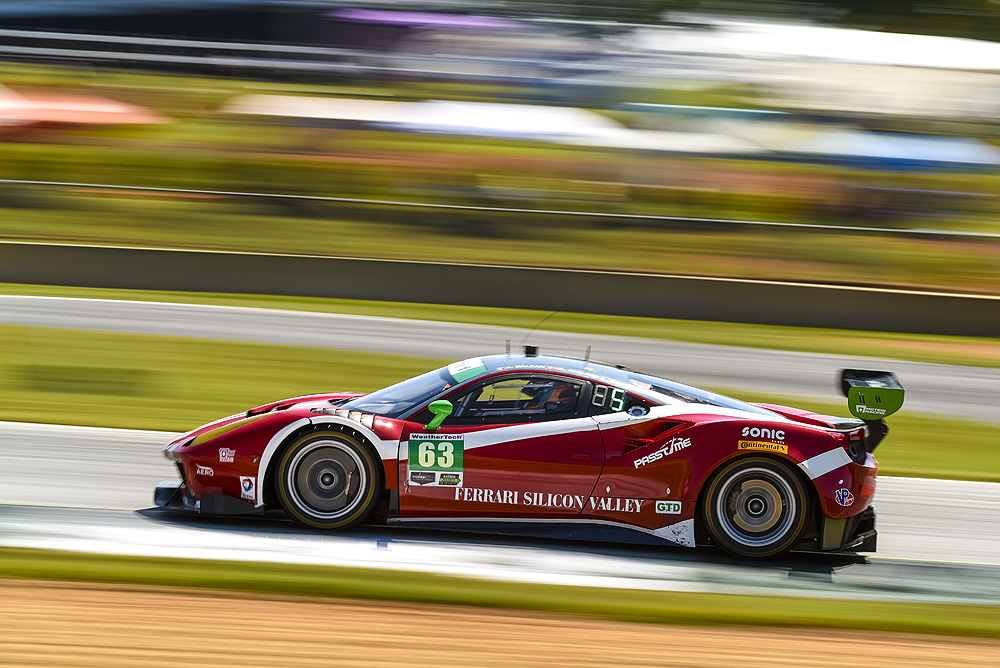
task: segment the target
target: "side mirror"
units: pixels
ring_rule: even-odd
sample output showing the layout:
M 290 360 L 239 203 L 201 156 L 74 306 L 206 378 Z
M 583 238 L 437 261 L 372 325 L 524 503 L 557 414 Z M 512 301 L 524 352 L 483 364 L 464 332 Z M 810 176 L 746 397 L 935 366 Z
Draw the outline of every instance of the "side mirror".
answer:
M 427 424 L 426 429 L 429 431 L 437 430 L 443 422 L 453 411 L 453 406 L 451 402 L 447 400 L 439 400 L 431 403 L 427 409 L 434 414 L 434 418 Z

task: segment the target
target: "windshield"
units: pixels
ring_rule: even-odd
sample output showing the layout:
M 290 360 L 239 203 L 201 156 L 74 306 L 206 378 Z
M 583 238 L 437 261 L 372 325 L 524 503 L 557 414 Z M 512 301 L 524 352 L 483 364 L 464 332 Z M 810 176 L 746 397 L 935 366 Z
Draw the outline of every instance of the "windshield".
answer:
M 630 381 L 656 393 L 687 403 L 698 403 L 744 411 L 770 416 L 776 416 L 773 412 L 755 405 L 730 397 L 706 390 L 693 387 L 672 381 L 642 374 L 630 373 L 629 377 Z
M 398 383 L 364 396 L 352 400 L 340 405 L 340 407 L 379 415 L 392 418 L 397 418 L 455 384 L 447 366 Z

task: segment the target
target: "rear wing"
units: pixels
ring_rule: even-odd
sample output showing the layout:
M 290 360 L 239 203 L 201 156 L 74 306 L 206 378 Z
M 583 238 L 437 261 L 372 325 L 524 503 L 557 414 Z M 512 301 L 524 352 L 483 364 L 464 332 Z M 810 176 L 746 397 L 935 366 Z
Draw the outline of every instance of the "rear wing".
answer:
M 856 417 L 866 421 L 880 420 L 896 412 L 901 408 L 904 398 L 904 389 L 893 372 L 850 369 L 844 369 L 841 374 L 841 390 L 847 399 L 850 412 Z

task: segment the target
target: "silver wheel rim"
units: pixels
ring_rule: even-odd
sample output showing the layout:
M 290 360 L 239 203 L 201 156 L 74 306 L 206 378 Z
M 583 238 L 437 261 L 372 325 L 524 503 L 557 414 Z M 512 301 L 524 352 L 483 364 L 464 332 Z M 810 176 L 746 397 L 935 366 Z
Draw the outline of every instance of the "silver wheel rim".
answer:
M 742 470 L 725 481 L 717 497 L 715 510 L 726 534 L 729 538 L 747 547 L 765 547 L 781 541 L 787 536 L 797 513 L 797 502 L 794 490 L 785 477 L 768 468 L 755 467 Z
M 368 478 L 364 463 L 354 448 L 339 440 L 325 439 L 312 442 L 297 450 L 286 470 L 285 478 L 286 488 L 293 503 L 302 512 L 313 518 L 321 520 L 335 520 L 350 514 L 360 505 L 368 485 Z

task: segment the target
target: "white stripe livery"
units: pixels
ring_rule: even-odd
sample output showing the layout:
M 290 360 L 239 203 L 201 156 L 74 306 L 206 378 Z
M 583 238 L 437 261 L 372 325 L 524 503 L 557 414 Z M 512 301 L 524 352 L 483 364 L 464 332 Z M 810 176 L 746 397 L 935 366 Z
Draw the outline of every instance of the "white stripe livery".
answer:
M 815 479 L 839 468 L 851 462 L 849 455 L 843 447 L 836 447 L 800 463 L 799 467 L 808 475 L 811 480 Z

